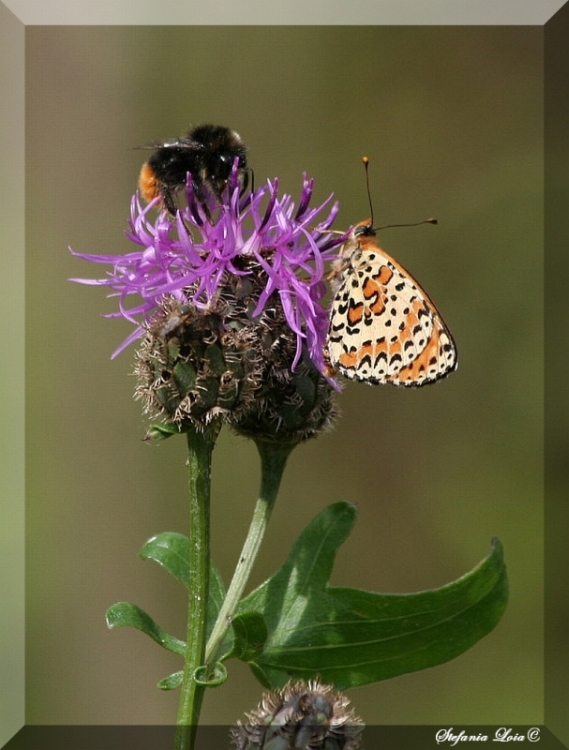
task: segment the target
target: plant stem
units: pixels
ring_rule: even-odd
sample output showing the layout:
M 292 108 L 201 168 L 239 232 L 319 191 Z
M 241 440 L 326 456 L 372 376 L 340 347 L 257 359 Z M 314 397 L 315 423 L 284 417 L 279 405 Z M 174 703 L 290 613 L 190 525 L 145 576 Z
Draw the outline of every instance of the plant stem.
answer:
M 189 577 L 189 594 L 187 628 L 187 639 L 184 666 L 184 671 L 177 720 L 178 729 L 176 735 L 175 750 L 192 750 L 205 688 L 194 680 L 194 671 L 204 664 L 205 639 L 209 585 L 210 559 L 210 518 L 211 462 L 213 448 L 218 430 L 214 428 L 201 432 L 194 430 L 187 432 L 188 450 L 188 472 L 190 542 Z
M 215 667 L 216 659 L 236 611 L 249 577 L 267 527 L 278 492 L 287 459 L 295 444 L 281 444 L 258 440 L 256 442 L 261 458 L 261 484 L 260 495 L 255 506 L 252 520 L 230 585 L 207 644 L 205 655 L 205 663 L 210 671 Z

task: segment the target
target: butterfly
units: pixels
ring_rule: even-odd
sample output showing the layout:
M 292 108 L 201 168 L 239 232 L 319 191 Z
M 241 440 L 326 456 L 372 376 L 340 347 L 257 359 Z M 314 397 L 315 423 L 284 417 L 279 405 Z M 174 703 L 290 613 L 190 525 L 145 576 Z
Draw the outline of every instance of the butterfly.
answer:
M 418 387 L 441 379 L 457 368 L 457 349 L 452 336 L 440 313 L 428 295 L 409 272 L 376 244 L 376 232 L 371 219 L 357 224 L 341 248 L 341 257 L 331 272 L 339 281 L 332 303 L 325 354 L 326 374 L 331 375 L 338 371 L 345 377 L 372 385 L 389 383 L 409 387 Z

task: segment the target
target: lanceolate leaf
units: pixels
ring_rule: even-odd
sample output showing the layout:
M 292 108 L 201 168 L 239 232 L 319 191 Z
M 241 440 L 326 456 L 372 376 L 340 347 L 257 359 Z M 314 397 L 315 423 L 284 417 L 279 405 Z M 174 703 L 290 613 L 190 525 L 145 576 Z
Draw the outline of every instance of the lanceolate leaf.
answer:
M 167 633 L 155 623 L 153 619 L 143 610 L 136 605 L 126 602 L 118 602 L 110 607 L 107 611 L 106 616 L 107 625 L 111 629 L 118 627 L 128 626 L 136 628 L 150 637 L 161 646 L 168 650 L 183 656 L 185 651 L 185 643 Z
M 472 572 L 439 589 L 404 595 L 382 594 L 327 585 L 337 550 L 350 532 L 355 520 L 355 508 L 347 503 L 336 503 L 318 515 L 301 534 L 283 567 L 241 602 L 239 613 L 256 611 L 262 614 L 267 626 L 268 636 L 263 649 L 240 646 L 256 676 L 267 686 L 281 686 L 292 676 L 310 678 L 316 675 L 340 689 L 372 682 L 437 665 L 458 656 L 491 631 L 500 619 L 507 602 L 507 581 L 501 543 L 495 539 L 490 554 Z
M 185 535 L 175 532 L 162 532 L 148 540 L 140 551 L 139 556 L 143 559 L 153 560 L 166 570 L 187 588 L 189 587 L 190 539 Z M 210 570 L 209 597 L 207 633 L 209 635 L 225 597 L 225 588 L 220 573 L 212 563 Z
M 151 559 L 160 565 L 187 588 L 189 584 L 189 569 L 190 541 L 188 537 L 176 532 L 163 532 L 150 538 L 144 545 L 138 555 L 143 559 Z
M 150 559 L 156 562 L 188 588 L 189 583 L 189 548 L 190 540 L 184 535 L 174 532 L 164 532 L 148 540 L 139 554 L 144 559 Z M 117 602 L 107 610 L 106 617 L 107 624 L 110 629 L 128 626 L 143 632 L 164 648 L 184 657 L 186 644 L 182 641 L 164 631 L 152 618 L 149 614 L 136 605 L 128 602 Z M 225 589 L 221 576 L 213 564 L 210 569 L 210 582 L 207 633 L 211 630 L 225 596 Z M 180 686 L 182 672 L 168 676 L 158 684 L 161 689 L 169 690 Z M 231 637 L 227 640 L 231 643 Z

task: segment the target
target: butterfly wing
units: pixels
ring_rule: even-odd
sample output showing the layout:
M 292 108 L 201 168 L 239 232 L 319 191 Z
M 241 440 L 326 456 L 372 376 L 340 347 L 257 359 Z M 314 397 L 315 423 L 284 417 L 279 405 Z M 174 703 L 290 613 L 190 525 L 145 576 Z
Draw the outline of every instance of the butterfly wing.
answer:
M 346 377 L 372 384 L 391 384 L 415 387 L 434 382 L 457 368 L 457 351 L 452 335 L 431 299 L 411 275 L 398 263 L 367 237 L 347 241 L 346 264 L 332 307 L 327 347 L 330 366 Z

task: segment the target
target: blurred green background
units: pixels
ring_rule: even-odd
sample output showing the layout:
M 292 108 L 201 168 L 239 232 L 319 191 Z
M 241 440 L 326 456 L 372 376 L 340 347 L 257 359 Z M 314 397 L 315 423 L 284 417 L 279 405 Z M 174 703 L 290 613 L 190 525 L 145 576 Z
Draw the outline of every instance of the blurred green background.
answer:
M 443 585 L 471 569 L 488 552 L 493 534 L 504 542 L 511 584 L 511 603 L 498 629 L 460 658 L 440 667 L 350 691 L 356 710 L 370 724 L 530 724 L 542 722 L 542 104 L 542 30 L 537 27 L 32 27 L 27 29 L 27 553 L 27 724 L 134 724 L 174 722 L 178 693 L 159 693 L 154 684 L 181 663 L 134 630 L 106 631 L 103 613 L 112 602 L 127 599 L 147 609 L 164 628 L 183 638 L 186 604 L 183 589 L 159 568 L 136 558 L 145 539 L 164 529 L 187 532 L 183 438 L 156 447 L 142 442 L 146 424 L 133 398 L 132 350 L 111 362 L 109 355 L 130 330 L 127 324 L 100 318 L 116 306 L 102 291 L 68 283 L 69 276 L 96 276 L 101 270 L 72 257 L 66 247 L 89 253 L 124 253 L 131 249 L 123 234 L 140 166 L 147 154 L 131 147 L 180 135 L 192 125 L 211 122 L 236 128 L 248 145 L 257 185 L 278 174 L 282 188 L 298 199 L 303 170 L 316 179 L 316 201 L 334 192 L 342 207 L 335 227 L 342 229 L 369 216 L 361 156 L 371 159 L 371 185 L 377 223 L 413 222 L 435 214 L 439 226 L 384 231 L 380 243 L 416 275 L 438 304 L 459 345 L 459 372 L 435 386 L 413 391 L 349 383 L 339 400 L 343 416 L 334 431 L 297 449 L 292 455 L 268 535 L 253 576 L 255 586 L 279 566 L 302 527 L 327 504 L 344 498 L 359 504 L 359 523 L 338 557 L 332 583 L 389 592 L 409 592 Z M 215 452 L 213 480 L 213 555 L 227 580 L 237 559 L 257 492 L 258 462 L 253 444 L 223 433 Z M 258 702 L 262 690 L 245 665 L 230 661 L 230 681 L 205 696 L 202 723 L 230 724 Z

